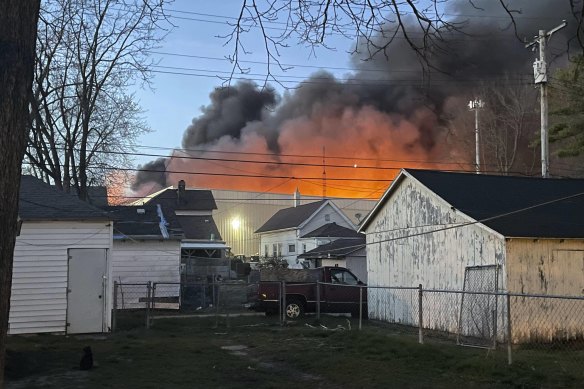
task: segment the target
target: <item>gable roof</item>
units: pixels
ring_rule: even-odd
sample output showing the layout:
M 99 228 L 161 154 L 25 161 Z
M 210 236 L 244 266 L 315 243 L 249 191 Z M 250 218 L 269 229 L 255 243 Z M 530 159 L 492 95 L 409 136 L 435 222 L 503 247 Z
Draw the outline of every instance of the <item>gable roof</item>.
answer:
M 162 214 L 166 222 L 162 227 L 157 205 L 153 204 L 148 204 L 143 206 L 110 206 L 103 209 L 111 216 L 114 221 L 114 239 L 130 239 L 134 238 L 143 240 L 150 239 L 182 239 L 182 232 L 167 228 L 172 225 L 166 219 L 166 215 Z
M 360 230 L 363 230 L 386 201 L 399 181 L 406 177 L 414 179 L 433 192 L 457 210 L 497 232 L 507 237 L 556 238 L 584 238 L 584 179 L 552 179 L 489 175 L 469 173 L 457 173 L 423 170 L 405 169 L 397 178 L 364 222 Z
M 317 247 L 305 253 L 299 255 L 300 258 L 333 258 L 344 257 L 365 248 L 366 244 L 366 240 L 365 235 L 361 234 L 361 237 L 355 238 L 347 238 L 339 239 L 334 241 Z
M 163 190 L 150 197 L 145 198 L 143 202 L 147 203 L 154 202 L 162 205 L 165 209 L 180 210 L 204 211 L 218 209 L 212 193 L 210 190 L 186 189 L 182 192 L 179 200 L 179 190 L 171 187 Z
M 180 215 L 175 217 L 183 230 L 185 239 L 191 240 L 222 241 L 222 238 L 214 220 L 210 215 L 201 216 L 197 215 L 196 216 L 188 215 Z
M 300 237 L 303 238 L 325 237 L 344 238 L 351 238 L 360 237 L 364 235 L 350 228 L 344 227 L 332 222 L 333 223 L 328 223 Z
M 76 196 L 59 191 L 50 185 L 30 175 L 22 175 L 21 179 L 19 203 L 19 215 L 22 220 L 111 220 L 111 218 L 103 211 L 81 200 Z
M 254 232 L 258 233 L 298 227 L 324 205 L 329 200 L 321 200 L 315 202 L 279 210 L 258 229 Z

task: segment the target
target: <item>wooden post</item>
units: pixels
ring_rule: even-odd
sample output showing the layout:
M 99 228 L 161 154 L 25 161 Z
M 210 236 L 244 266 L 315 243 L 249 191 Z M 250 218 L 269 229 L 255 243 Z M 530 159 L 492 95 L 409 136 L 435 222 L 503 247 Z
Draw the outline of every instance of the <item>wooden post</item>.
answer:
M 419 306 L 419 343 L 421 344 L 425 343 L 423 341 L 423 293 L 422 284 L 419 284 L 418 292 Z
M 282 308 L 282 324 L 283 326 L 286 322 L 286 316 L 287 314 L 286 309 L 287 305 L 286 292 L 286 283 L 284 280 L 282 283 L 282 299 L 283 303 Z

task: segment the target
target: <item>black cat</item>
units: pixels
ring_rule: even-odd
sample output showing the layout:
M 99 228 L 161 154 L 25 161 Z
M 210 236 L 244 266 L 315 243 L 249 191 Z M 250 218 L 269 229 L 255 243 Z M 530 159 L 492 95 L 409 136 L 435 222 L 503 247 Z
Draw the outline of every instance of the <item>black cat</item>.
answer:
M 93 357 L 91 348 L 88 346 L 83 349 L 84 354 L 81 359 L 80 362 L 80 370 L 90 370 L 93 366 Z

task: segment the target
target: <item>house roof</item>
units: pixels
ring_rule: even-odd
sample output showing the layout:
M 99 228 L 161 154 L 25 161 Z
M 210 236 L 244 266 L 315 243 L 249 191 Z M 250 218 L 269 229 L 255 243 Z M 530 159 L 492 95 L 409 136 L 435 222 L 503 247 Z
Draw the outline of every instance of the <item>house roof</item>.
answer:
M 175 217 L 183 230 L 185 239 L 190 240 L 203 240 L 210 241 L 208 240 L 223 241 L 214 220 L 211 215 L 202 216 L 180 215 Z M 214 239 L 210 239 L 212 235 Z
M 319 209 L 324 204 L 329 200 L 321 200 L 315 202 L 279 210 L 258 229 L 254 232 L 258 233 L 298 227 Z
M 312 259 L 317 258 L 344 257 L 364 248 L 366 243 L 366 239 L 364 235 L 360 234 L 361 236 L 357 238 L 347 238 L 339 239 L 329 243 L 319 246 L 314 249 L 299 255 L 300 258 Z
M 168 233 L 168 239 L 182 239 L 182 231 L 177 231 L 176 229 L 166 228 L 172 225 L 166 217 L 163 210 L 163 215 L 167 224 L 162 228 L 160 224 L 161 221 L 158 212 L 158 207 L 154 204 L 148 204 L 143 206 L 109 206 L 104 209 L 111 217 L 114 221 L 114 239 L 124 239 L 128 238 L 145 239 L 165 239 L 165 233 Z
M 217 206 L 212 193 L 210 190 L 206 190 L 184 189 L 179 199 L 179 190 L 171 187 L 159 192 L 153 196 L 147 198 L 147 202 L 152 202 L 160 204 L 166 209 L 196 211 L 211 211 L 218 208 Z
M 54 188 L 50 185 L 30 175 L 23 175 L 21 179 L 19 205 L 19 215 L 22 220 L 111 220 L 110 216 L 103 211 L 81 200 L 75 196 L 60 191 Z
M 505 176 L 465 173 L 458 173 L 408 169 L 401 172 L 399 179 L 409 176 L 416 180 L 440 197 L 457 210 L 497 232 L 507 237 L 556 238 L 584 238 L 584 179 L 551 179 Z M 392 185 L 365 221 L 361 229 L 362 231 L 390 196 Z
M 344 227 L 332 222 L 333 223 L 328 223 L 300 237 L 303 238 L 328 237 L 340 238 L 359 237 L 364 235 L 350 228 Z

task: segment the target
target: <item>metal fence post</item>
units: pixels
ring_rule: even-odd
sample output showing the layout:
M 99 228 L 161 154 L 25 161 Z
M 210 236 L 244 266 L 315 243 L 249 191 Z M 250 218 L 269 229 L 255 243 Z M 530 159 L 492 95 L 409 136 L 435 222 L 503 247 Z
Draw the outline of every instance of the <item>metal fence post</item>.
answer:
M 423 293 L 422 284 L 419 284 L 418 291 L 418 295 L 419 323 L 419 332 L 418 330 L 419 343 L 422 344 L 424 343 L 423 338 Z
M 286 283 L 284 280 L 282 283 L 282 299 L 283 303 L 282 308 L 282 324 L 285 324 L 286 322 L 286 313 L 287 315 L 286 309 L 287 305 L 286 296 Z
M 506 298 L 507 328 L 507 346 L 508 364 L 511 365 L 512 363 L 512 334 L 511 311 L 510 294 L 507 292 Z
M 215 318 L 216 316 L 215 328 L 218 328 L 219 321 L 219 317 L 220 311 L 219 313 L 220 295 L 220 288 L 219 284 L 214 281 L 213 286 L 214 295 L 214 300 L 216 311 L 215 309 L 216 313 Z M 215 292 L 215 287 L 217 287 L 217 289 Z
M 320 283 L 321 282 L 317 281 L 316 286 L 316 314 L 317 320 L 320 320 L 321 307 L 320 305 L 321 301 L 320 292 Z
M 359 330 L 363 329 L 362 328 L 362 324 L 363 302 L 363 287 L 361 286 L 359 286 Z
M 152 288 L 151 281 L 148 281 L 146 287 L 147 285 L 147 295 L 146 314 L 146 328 L 149 329 L 150 327 L 150 309 L 152 293 Z
M 117 303 L 118 286 L 118 282 L 114 280 L 113 297 L 113 305 L 111 319 L 112 320 L 111 327 L 111 331 L 114 332 L 116 331 L 117 323 L 117 309 L 118 301 Z
M 152 293 L 151 302 L 152 300 L 151 307 L 153 311 L 155 308 L 155 303 L 156 289 L 157 283 L 153 283 L 152 286 Z

